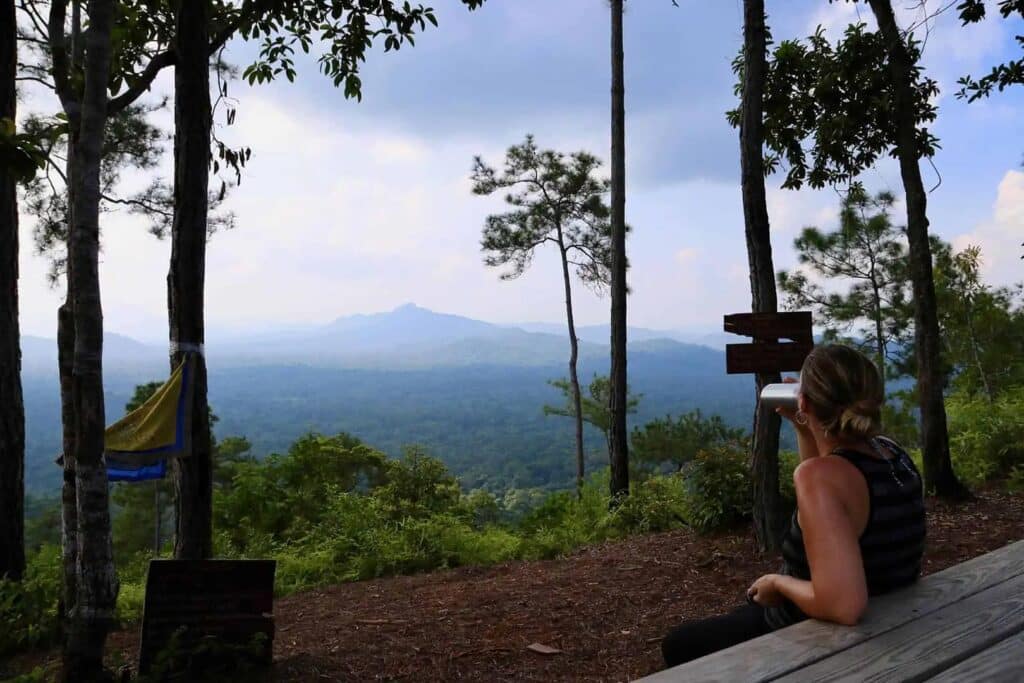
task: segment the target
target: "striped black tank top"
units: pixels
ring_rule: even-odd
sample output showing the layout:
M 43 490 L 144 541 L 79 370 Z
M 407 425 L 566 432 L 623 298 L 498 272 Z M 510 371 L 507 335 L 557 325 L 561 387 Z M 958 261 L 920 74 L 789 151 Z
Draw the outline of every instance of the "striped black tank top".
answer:
M 879 453 L 893 455 L 892 459 L 883 459 L 848 449 L 836 449 L 832 454 L 845 458 L 861 472 L 868 484 L 870 507 L 868 522 L 859 540 L 869 596 L 878 595 L 913 583 L 919 575 L 925 540 L 925 511 L 921 476 L 908 454 L 893 441 L 879 436 L 872 444 Z M 795 510 L 784 538 L 782 550 L 784 565 L 781 573 L 805 580 L 811 579 L 803 538 Z M 766 620 L 772 628 L 780 628 L 807 618 L 795 605 L 787 600 L 779 607 L 766 609 Z

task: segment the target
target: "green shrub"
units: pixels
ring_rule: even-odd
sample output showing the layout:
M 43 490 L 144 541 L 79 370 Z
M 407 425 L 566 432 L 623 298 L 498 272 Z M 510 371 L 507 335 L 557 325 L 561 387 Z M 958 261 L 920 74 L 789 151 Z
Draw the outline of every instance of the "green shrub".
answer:
M 271 556 L 277 561 L 275 580 L 275 592 L 278 596 L 290 594 L 304 589 L 341 582 L 356 580 L 358 577 L 347 575 L 342 567 L 333 562 L 333 557 L 329 547 L 316 549 L 283 548 Z
M 684 474 L 687 481 L 686 516 L 692 526 L 703 533 L 731 527 L 750 518 L 752 508 L 750 475 L 746 452 L 735 448 L 721 448 L 716 450 L 699 452 L 693 462 L 685 468 Z
M 475 528 L 480 528 L 497 523 L 502 514 L 502 509 L 497 499 L 493 493 L 482 489 L 476 489 L 463 496 L 460 502 L 460 506 L 464 514 L 473 524 Z
M 281 595 L 313 586 L 399 574 L 407 574 L 466 565 L 485 565 L 506 561 L 520 556 L 520 538 L 513 532 L 491 524 L 477 528 L 465 508 L 457 504 L 448 512 L 431 512 L 424 506 L 415 506 L 416 513 L 395 520 L 396 509 L 389 495 L 379 496 L 375 494 L 338 493 L 329 501 L 322 523 L 302 541 L 280 545 L 270 553 L 279 560 L 276 589 Z
M 1016 493 L 1024 493 L 1024 466 L 1020 465 L 1014 465 L 1007 479 L 1006 486 L 1009 491 Z
M 975 485 L 991 480 L 1010 476 L 1015 466 L 1024 466 L 1024 387 L 1015 387 L 1004 392 L 991 403 L 982 398 L 954 394 L 947 399 L 946 405 L 949 418 L 950 447 L 953 469 L 964 482 Z
M 123 623 L 137 622 L 141 620 L 143 611 L 145 594 L 145 580 L 139 581 L 128 581 L 121 579 L 116 607 L 116 612 L 118 620 Z
M 48 645 L 55 641 L 58 631 L 58 605 L 61 589 L 61 556 L 59 547 L 47 544 L 28 558 L 25 574 L 21 582 L 15 582 L 4 579 L 0 581 L 0 656 L 33 647 Z
M 629 496 L 623 499 L 617 507 L 610 511 L 603 526 L 610 531 L 612 535 L 623 535 L 635 533 L 644 533 L 670 530 L 686 524 L 687 502 L 686 482 L 680 474 L 673 474 L 659 477 L 652 477 L 634 485 Z
M 41 683 L 48 681 L 56 680 L 56 671 L 49 671 L 43 667 L 35 667 L 30 672 L 16 675 L 12 678 L 4 680 L 4 683 Z
M 561 526 L 572 513 L 572 508 L 577 505 L 575 492 L 569 491 L 560 491 L 548 495 L 540 504 L 525 514 L 520 520 L 518 526 L 519 530 L 527 535 L 556 526 Z
M 794 451 L 783 450 L 779 452 L 779 480 L 780 496 L 785 507 L 790 510 L 795 509 L 796 503 L 796 499 L 795 486 L 793 476 L 794 472 L 800 461 L 798 452 Z

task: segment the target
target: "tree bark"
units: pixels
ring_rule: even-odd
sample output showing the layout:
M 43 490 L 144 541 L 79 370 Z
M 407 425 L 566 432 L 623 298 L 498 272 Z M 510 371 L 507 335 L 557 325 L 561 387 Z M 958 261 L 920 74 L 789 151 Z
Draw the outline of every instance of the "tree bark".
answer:
M 77 601 L 78 523 L 76 485 L 74 462 L 74 417 L 72 403 L 72 384 L 74 353 L 74 323 L 69 291 L 67 300 L 58 310 L 58 363 L 60 383 L 62 423 L 62 525 L 61 529 L 63 578 L 60 615 L 62 632 L 63 662 L 65 670 L 70 670 L 71 663 L 69 642 L 66 637 L 70 632 L 71 610 Z M 64 275 L 70 279 L 70 269 Z
M 950 457 L 946 415 L 943 398 L 943 379 L 940 357 L 940 339 L 930 246 L 928 236 L 927 198 L 920 172 L 913 107 L 912 68 L 911 58 L 897 25 L 890 0 L 868 0 L 883 38 L 887 43 L 889 75 L 893 86 L 894 101 L 893 106 L 897 132 L 896 149 L 906 196 L 909 257 L 914 302 L 915 340 L 918 368 L 917 388 L 921 415 L 925 489 L 946 498 L 961 498 L 969 494 L 953 472 Z
M 871 283 L 873 290 L 873 313 L 876 335 L 876 352 L 878 368 L 882 383 L 882 394 L 885 395 L 886 373 L 886 345 L 884 337 L 884 333 L 882 315 L 882 304 L 879 285 L 876 278 L 874 268 L 872 268 L 871 275 Z
M 171 238 L 172 248 L 168 282 L 168 306 L 172 369 L 180 363 L 186 352 L 196 352 L 194 395 L 192 409 L 192 452 L 190 456 L 172 461 L 176 495 L 176 530 L 174 556 L 179 559 L 203 559 L 212 556 L 212 462 L 205 359 L 201 351 L 204 340 L 204 286 L 207 228 L 211 119 L 208 53 L 208 2 L 181 2 L 176 10 L 175 127 L 174 155 L 175 169 L 174 212 Z
M 577 495 L 581 497 L 585 477 L 583 431 L 583 422 L 581 394 L 577 371 L 578 357 L 578 341 L 576 333 L 572 302 L 571 281 L 567 254 L 560 226 L 557 231 L 558 235 L 558 243 L 562 268 L 568 329 L 570 341 L 570 350 L 569 371 L 574 411 L 576 467 L 577 465 L 576 482 Z
M 60 615 L 63 634 L 63 662 L 65 670 L 71 671 L 70 647 L 66 636 L 71 632 L 71 610 L 77 601 L 78 521 L 75 469 L 75 434 L 73 400 L 73 378 L 75 339 L 73 309 L 70 289 L 72 266 L 70 255 L 70 241 L 68 241 L 68 255 L 65 268 L 66 294 L 65 302 L 58 309 L 57 333 L 58 365 L 61 406 L 62 432 L 62 549 L 63 585 Z M 68 231 L 73 222 L 75 176 L 74 160 L 78 133 L 72 125 L 69 131 L 67 146 L 66 173 L 68 197 L 66 223 Z
M 16 181 L 12 170 L 0 165 L 0 398 L 0 520 L 0 578 L 21 580 L 25 566 L 24 541 L 24 410 L 20 368 L 21 364 L 18 291 L 18 272 L 19 244 Z M 15 80 L 17 59 L 14 0 L 3 0 L 0 10 L 0 119 L 16 120 L 16 103 Z
M 62 590 L 59 610 L 64 678 L 70 678 L 75 663 L 72 653 L 70 640 L 73 606 L 77 603 L 78 520 L 75 469 L 75 426 L 73 403 L 73 380 L 75 337 L 71 284 L 72 278 L 72 261 L 70 251 L 70 230 L 74 223 L 73 214 L 75 205 L 76 171 L 75 160 L 78 137 L 77 121 L 75 117 L 69 124 L 65 165 L 66 189 L 67 197 L 65 223 L 66 258 L 65 263 L 65 301 L 57 310 L 57 332 L 58 364 L 62 428 L 62 504 L 61 527 L 62 551 Z M 79 2 L 73 0 L 71 31 L 71 72 L 77 70 L 82 62 L 81 20 Z M 57 24 L 63 25 L 63 18 Z
M 84 82 L 78 142 L 74 157 L 76 188 L 74 194 L 73 222 L 70 231 L 69 265 L 75 340 L 72 380 L 72 403 L 74 415 L 74 462 L 77 511 L 77 596 L 71 611 L 68 639 L 69 667 L 64 676 L 78 680 L 100 679 L 103 673 L 103 650 L 107 633 L 113 624 L 118 582 L 114 567 L 111 539 L 107 475 L 103 459 L 105 420 L 102 369 L 103 322 L 98 272 L 99 236 L 100 166 L 106 119 L 107 93 L 112 49 L 111 41 L 114 13 L 113 0 L 89 0 L 89 27 L 85 34 Z
M 60 420 L 61 436 L 60 539 L 62 582 L 58 607 L 61 635 L 61 662 L 66 678 L 70 678 L 75 666 L 70 639 L 73 608 L 78 601 L 78 497 L 75 488 L 75 416 L 72 386 L 75 367 L 75 316 L 72 303 L 71 227 L 74 223 L 76 178 L 75 151 L 78 144 L 78 118 L 71 119 L 68 129 L 68 150 L 65 161 L 66 191 L 68 199 L 65 221 L 65 242 L 67 251 L 65 261 L 65 301 L 57 309 L 57 372 L 60 384 Z M 78 0 L 73 0 L 71 34 L 71 72 L 77 70 L 82 64 L 82 19 Z M 63 34 L 49 37 L 62 42 Z M 63 26 L 62 14 L 57 25 Z
M 159 558 L 161 547 L 161 514 L 160 491 L 160 480 L 154 480 L 153 484 L 154 496 L 154 515 L 155 519 L 154 530 L 154 538 L 153 555 Z
M 626 280 L 627 264 L 625 244 L 625 166 L 623 0 L 611 0 L 611 60 L 612 64 L 611 151 L 611 310 L 610 435 L 610 491 L 613 501 L 629 492 L 627 409 L 627 285 Z
M 764 0 L 744 0 L 744 61 L 740 135 L 741 153 L 741 182 L 753 312 L 777 313 L 777 300 L 766 199 L 763 159 L 763 92 L 767 68 Z M 780 418 L 774 411 L 762 410 L 759 402 L 755 410 L 751 460 L 753 488 L 753 511 L 755 531 L 762 552 L 774 552 L 779 549 L 784 525 L 779 488 L 779 472 L 778 457 Z M 755 389 L 757 397 L 765 384 L 781 381 L 778 373 L 756 375 Z

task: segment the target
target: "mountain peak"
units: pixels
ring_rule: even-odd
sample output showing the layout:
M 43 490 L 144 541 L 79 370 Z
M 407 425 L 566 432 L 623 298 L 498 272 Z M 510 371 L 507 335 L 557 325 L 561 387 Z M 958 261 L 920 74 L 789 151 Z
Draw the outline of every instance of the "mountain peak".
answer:
M 392 313 L 408 312 L 419 311 L 428 311 L 428 309 L 421 308 L 413 302 L 408 302 L 397 307 L 393 309 Z

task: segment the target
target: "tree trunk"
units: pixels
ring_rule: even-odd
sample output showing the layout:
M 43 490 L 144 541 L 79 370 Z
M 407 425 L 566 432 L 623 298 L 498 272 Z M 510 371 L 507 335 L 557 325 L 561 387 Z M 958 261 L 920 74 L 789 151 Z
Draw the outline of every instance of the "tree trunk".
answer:
M 63 636 L 63 664 L 67 672 L 72 665 L 69 643 L 66 637 L 70 632 L 71 610 L 77 601 L 78 519 L 74 460 L 75 456 L 75 437 L 72 382 L 73 375 L 75 339 L 73 311 L 70 288 L 71 276 L 70 241 L 68 255 L 65 266 L 66 300 L 58 309 L 57 336 L 59 381 L 60 389 L 62 429 L 62 550 L 63 584 L 60 614 Z M 73 222 L 75 176 L 74 159 L 77 142 L 77 131 L 72 127 L 68 134 L 66 168 L 67 186 L 66 191 L 68 196 L 66 224 L 68 232 Z
M 16 182 L 12 171 L 0 164 L 0 396 L 4 397 L 0 403 L 0 578 L 21 580 L 25 565 L 24 542 L 24 411 L 20 370 L 21 365 L 18 296 L 18 270 L 19 246 Z M 0 119 L 16 120 L 15 76 L 17 60 L 14 0 L 4 0 L 0 10 Z
M 880 291 L 872 269 L 872 277 L 871 282 L 873 289 L 873 315 L 875 324 L 876 338 L 876 352 L 878 369 L 882 382 L 882 394 L 885 395 L 886 372 L 886 345 L 884 337 L 882 314 L 882 305 Z
M 932 260 L 928 236 L 927 199 L 920 172 L 913 107 L 911 58 L 896 23 L 890 0 L 868 0 L 888 49 L 889 74 L 892 81 L 894 97 L 894 114 L 897 130 L 897 153 L 906 197 L 910 271 L 914 298 L 915 342 L 918 367 L 918 393 L 921 415 L 925 489 L 946 498 L 961 498 L 969 494 L 953 472 L 950 458 L 946 414 L 943 399 L 943 380 L 940 358 L 940 338 L 932 269 Z
M 154 500 L 154 514 L 155 518 L 154 531 L 154 541 L 153 554 L 156 558 L 160 556 L 161 542 L 161 515 L 160 492 L 159 480 L 153 480 Z
M 85 34 L 84 82 L 78 142 L 74 157 L 75 181 L 73 220 L 70 231 L 69 261 L 75 341 L 72 381 L 72 403 L 74 415 L 74 462 L 77 511 L 77 596 L 71 611 L 68 639 L 69 668 L 64 672 L 66 678 L 77 680 L 99 679 L 103 672 L 103 651 L 107 632 L 113 625 L 118 583 L 114 567 L 111 540 L 107 474 L 103 459 L 105 423 L 102 368 L 103 324 L 98 272 L 99 234 L 100 166 L 106 118 L 107 92 L 112 49 L 111 41 L 114 13 L 113 0 L 91 0 L 89 4 L 89 27 Z
M 74 665 L 68 636 L 71 632 L 71 610 L 77 601 L 78 523 L 75 470 L 74 466 L 75 434 L 72 385 L 75 341 L 73 308 L 71 296 L 72 265 L 70 255 L 70 227 L 73 223 L 74 195 L 76 184 L 75 152 L 79 134 L 74 125 L 69 125 L 65 166 L 67 203 L 65 222 L 66 240 L 65 281 L 66 295 L 64 303 L 58 308 L 57 340 L 62 427 L 62 559 L 63 581 L 59 614 L 62 633 L 62 662 L 65 672 L 72 671 Z M 71 30 L 71 68 L 73 73 L 82 63 L 81 17 L 79 0 L 73 0 Z
M 174 210 L 170 267 L 168 277 L 168 306 L 172 370 L 188 352 L 196 353 L 194 395 L 192 410 L 192 452 L 190 456 L 172 461 L 176 494 L 176 530 L 174 556 L 179 559 L 203 559 L 212 556 L 212 463 L 205 359 L 202 352 L 204 340 L 204 289 L 207 224 L 211 121 L 208 55 L 208 2 L 181 2 L 176 11 L 175 124 L 174 156 L 175 168 Z
M 625 172 L 623 0 L 611 0 L 611 47 L 612 79 L 611 96 L 612 102 L 611 125 L 612 138 L 611 153 L 611 231 L 612 251 L 611 278 L 611 359 L 610 386 L 610 491 L 613 501 L 629 493 L 627 407 L 627 299 L 625 233 Z
M 752 311 L 760 313 L 777 313 L 777 301 L 766 199 L 763 160 L 763 94 L 766 72 L 766 34 L 764 0 L 744 0 L 744 61 L 740 135 L 741 153 L 741 182 L 752 299 Z M 784 525 L 779 488 L 778 446 L 781 421 L 775 412 L 761 409 L 759 402 L 755 410 L 752 449 L 753 512 L 756 536 L 762 552 L 774 552 L 779 549 Z M 756 375 L 755 390 L 758 396 L 764 385 L 781 381 L 778 373 Z
M 583 423 L 581 394 L 577 371 L 578 351 L 578 340 L 576 334 L 572 304 L 571 283 L 567 254 L 563 242 L 561 228 L 558 228 L 558 242 L 563 275 L 568 330 L 570 341 L 570 350 L 569 371 L 575 417 L 575 445 L 577 470 L 576 475 L 576 482 L 577 494 L 581 497 L 585 474 L 584 463 Z

